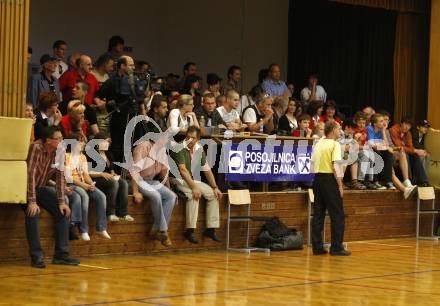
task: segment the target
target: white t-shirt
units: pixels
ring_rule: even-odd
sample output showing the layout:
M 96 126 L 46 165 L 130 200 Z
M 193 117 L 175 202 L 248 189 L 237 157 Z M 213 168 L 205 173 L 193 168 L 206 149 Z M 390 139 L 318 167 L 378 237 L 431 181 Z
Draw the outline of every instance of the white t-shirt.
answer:
M 245 108 L 251 105 L 254 105 L 255 103 L 251 97 L 247 95 L 242 95 L 240 103 L 237 109 L 237 110 L 241 115 L 243 112 Z
M 321 85 L 317 85 L 316 88 L 316 100 L 321 101 L 326 101 L 327 95 L 325 90 Z M 302 89 L 301 94 L 301 100 L 304 101 L 308 101 L 311 95 L 311 90 L 307 87 L 306 87 Z
M 237 110 L 235 109 L 230 109 L 232 110 L 228 113 L 224 106 L 220 106 L 222 107 L 218 107 L 217 110 L 222 118 L 226 124 L 237 122 L 237 120 L 240 120 L 240 116 Z
M 182 117 L 179 109 L 174 109 L 170 111 L 167 122 L 167 126 L 177 132 L 182 128 L 187 128 L 190 126 L 195 125 L 191 116 L 186 117 Z
M 248 108 L 243 114 L 243 122 L 246 123 L 257 123 L 257 115 L 254 109 L 252 108 Z M 262 115 L 261 112 L 260 115 Z M 258 109 L 257 110 L 258 112 Z

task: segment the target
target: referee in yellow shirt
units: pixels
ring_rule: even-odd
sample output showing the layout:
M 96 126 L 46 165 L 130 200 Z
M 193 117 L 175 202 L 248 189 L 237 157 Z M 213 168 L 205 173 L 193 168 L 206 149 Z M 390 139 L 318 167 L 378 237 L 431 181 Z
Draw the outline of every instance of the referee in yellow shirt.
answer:
M 343 178 L 341 146 L 336 140 L 340 138 L 340 127 L 338 123 L 334 122 L 327 122 L 324 127 L 325 137 L 321 139 L 314 145 L 311 159 L 313 172 L 315 173 L 313 184 L 314 200 L 314 211 L 312 225 L 312 246 L 314 255 L 322 255 L 327 253 L 323 246 L 323 239 L 322 235 L 326 211 L 328 210 L 331 221 L 331 243 L 330 254 L 337 256 L 347 256 L 352 255 L 350 251 L 344 249 L 343 242 L 345 222 L 345 218 L 342 199 L 343 197 Z

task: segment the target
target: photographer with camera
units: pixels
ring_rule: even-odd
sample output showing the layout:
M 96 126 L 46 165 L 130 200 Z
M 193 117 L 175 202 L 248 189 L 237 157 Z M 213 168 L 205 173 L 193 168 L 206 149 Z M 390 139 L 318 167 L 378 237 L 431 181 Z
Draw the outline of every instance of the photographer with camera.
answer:
M 111 77 L 105 82 L 97 93 L 97 97 L 101 99 L 106 99 L 107 103 L 107 109 L 111 117 L 110 122 L 110 134 L 112 140 L 110 150 L 114 156 L 116 162 L 123 162 L 124 150 L 124 136 L 125 130 L 130 119 L 137 115 L 140 103 L 144 103 L 145 95 L 148 85 L 146 80 L 141 80 L 134 75 L 135 65 L 133 59 L 128 56 L 121 56 L 117 62 L 117 73 Z

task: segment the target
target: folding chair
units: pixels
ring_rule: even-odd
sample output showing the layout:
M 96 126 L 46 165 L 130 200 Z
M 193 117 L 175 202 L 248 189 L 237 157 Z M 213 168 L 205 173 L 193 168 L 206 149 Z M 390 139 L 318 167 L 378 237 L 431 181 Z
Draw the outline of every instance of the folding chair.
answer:
M 228 190 L 228 201 L 227 230 L 226 247 L 227 251 L 235 251 L 249 253 L 253 251 L 257 251 L 269 253 L 270 249 L 265 248 L 249 247 L 249 243 L 250 221 L 265 221 L 268 219 L 267 217 L 251 216 L 251 200 L 249 190 L 245 189 L 246 190 Z M 230 223 L 233 222 L 247 222 L 246 247 L 244 248 L 230 248 Z M 247 215 L 237 215 L 231 216 L 231 206 L 242 206 L 247 204 Z
M 416 238 L 426 240 L 439 240 L 439 236 L 434 235 L 434 229 L 435 215 L 439 214 L 440 209 L 436 209 L 435 204 L 435 193 L 433 187 L 418 187 L 417 210 L 416 233 Z M 427 215 L 431 215 L 432 219 L 431 224 L 431 236 L 419 236 L 420 218 L 421 214 Z M 431 201 L 431 209 L 421 209 L 421 201 Z

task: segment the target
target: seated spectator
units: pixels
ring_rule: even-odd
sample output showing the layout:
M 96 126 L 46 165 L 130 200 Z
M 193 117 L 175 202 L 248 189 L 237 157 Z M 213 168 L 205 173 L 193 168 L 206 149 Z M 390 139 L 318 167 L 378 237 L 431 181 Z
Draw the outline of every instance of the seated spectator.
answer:
M 38 108 L 39 95 L 43 92 L 50 92 L 54 93 L 58 100 L 60 97 L 60 86 L 57 78 L 53 77 L 57 66 L 57 59 L 46 54 L 40 58 L 40 62 L 42 70 L 41 73 L 36 74 L 31 76 L 28 83 L 26 100 L 32 102 L 34 108 Z
M 370 106 L 367 106 L 363 108 L 362 112 L 366 115 L 367 119 L 367 125 L 370 125 L 371 123 L 371 118 L 375 113 L 375 112 L 374 108 Z
M 241 72 L 242 72 L 240 67 L 235 65 L 233 65 L 228 68 L 227 74 L 228 80 L 226 84 L 224 85 L 223 92 L 225 94 L 230 90 L 234 90 L 239 93 L 240 96 L 241 94 Z
M 313 129 L 316 124 L 321 121 L 322 121 L 321 117 L 323 112 L 323 102 L 321 101 L 311 101 L 307 109 L 307 112 L 310 116 L 311 117 L 310 128 Z
M 227 128 L 230 130 L 238 131 L 243 130 L 248 127 L 246 124 L 242 124 L 239 113 L 236 109 L 240 101 L 239 94 L 235 91 L 232 90 L 227 93 L 226 97 L 226 101 L 224 105 L 215 109 L 220 115 Z
M 178 108 L 177 106 L 178 102 L 178 97 L 179 99 L 180 95 L 178 91 L 171 91 L 168 97 L 168 109 L 170 110 Z
M 411 129 L 412 123 L 409 118 L 403 118 L 399 124 L 395 124 L 389 131 L 392 139 L 394 143 L 397 147 L 401 147 L 408 156 L 409 160 L 409 165 L 411 170 L 412 176 L 412 180 L 416 185 L 423 186 L 429 186 L 428 178 L 421 159 L 418 157 L 427 157 L 427 152 L 422 149 L 415 149 L 412 143 Z
M 326 102 L 327 98 L 327 94 L 324 88 L 320 85 L 318 85 L 318 77 L 315 75 L 310 75 L 308 81 L 308 86 L 302 89 L 301 94 L 300 92 L 301 99 L 306 105 L 310 104 L 313 101 L 319 101 Z
M 390 120 L 390 115 L 386 110 L 382 110 L 377 113 L 382 114 L 384 118 L 385 140 L 386 138 L 389 147 L 389 151 L 393 154 L 394 160 L 398 161 L 401 173 L 403 178 L 403 182 L 397 177 L 393 167 L 392 179 L 393 183 L 397 189 L 403 193 L 405 200 L 415 191 L 417 186 L 413 186 L 409 178 L 408 159 L 406 154 L 403 148 L 395 146 L 389 131 L 388 127 Z
M 150 131 L 156 134 L 150 140 L 144 141 L 137 145 L 133 152 L 134 168 L 130 171 L 132 178 L 132 184 L 134 200 L 138 204 L 142 203 L 144 197 L 148 199 L 153 216 L 154 222 L 152 229 L 152 236 L 161 242 L 163 246 L 170 247 L 172 243 L 168 235 L 168 226 L 175 205 L 177 200 L 177 195 L 170 189 L 168 157 L 166 149 L 166 145 L 168 141 L 168 136 L 160 133 L 157 129 Z
M 34 127 L 36 121 L 36 117 L 33 111 L 33 106 L 32 102 L 28 101 L 30 102 L 26 102 L 25 111 L 25 118 L 34 120 L 33 121 L 33 124 L 31 132 L 30 142 L 32 143 L 35 140 Z
M 39 96 L 38 107 L 36 113 L 34 128 L 35 140 L 41 139 L 42 133 L 43 128 L 51 126 L 56 126 L 58 127 L 62 119 L 62 115 L 58 108 L 59 100 L 55 93 L 49 92 L 42 92 Z
M 224 106 L 226 102 L 226 96 L 224 95 L 220 95 L 216 97 L 216 106 L 219 107 Z
M 149 111 L 148 112 L 148 116 L 159 126 L 160 130 L 160 132 L 164 132 L 167 130 L 166 121 L 167 116 L 166 118 L 168 112 L 167 99 L 165 96 L 159 95 L 155 95 L 152 100 Z M 150 131 L 154 130 L 152 121 L 151 123 L 150 121 L 148 126 L 151 128 L 147 129 Z
M 274 129 L 273 114 L 272 105 L 273 99 L 267 94 L 259 94 L 255 99 L 255 105 L 251 105 L 246 108 L 243 113 L 243 120 L 246 125 L 251 132 L 256 132 L 270 134 Z
M 242 94 L 241 99 L 239 107 L 237 110 L 241 114 L 243 114 L 244 111 L 248 106 L 255 105 L 255 101 L 256 97 L 260 94 L 264 94 L 264 90 L 262 89 L 260 85 L 256 85 L 247 93 L 249 94 L 243 95 Z
M 342 125 L 343 134 L 342 136 L 343 138 L 339 141 L 341 145 L 345 145 L 345 149 L 349 148 L 349 150 L 354 148 L 360 150 L 362 149 L 362 145 L 360 145 L 358 141 L 361 137 L 360 135 L 355 136 L 356 131 L 357 127 L 354 123 L 349 120 L 346 122 L 344 121 Z M 348 187 L 355 190 L 365 190 L 366 186 L 361 183 L 358 179 L 358 173 L 359 159 L 360 153 L 358 153 L 358 158 L 353 163 L 349 165 L 350 169 L 351 178 L 351 182 Z M 348 153 L 351 151 L 346 151 L 344 152 Z M 365 136 L 366 138 L 366 131 Z
M 177 104 L 178 108 L 170 111 L 167 122 L 167 127 L 172 129 L 174 133 L 178 133 L 182 135 L 186 134 L 187 130 L 190 126 L 194 126 L 199 127 L 199 124 L 195 114 L 193 111 L 194 105 L 194 101 L 191 95 L 184 94 L 184 95 L 179 96 Z
M 408 158 L 406 153 L 403 148 L 395 145 L 393 140 L 388 129 L 391 115 L 385 110 L 380 110 L 378 113 L 382 114 L 384 118 L 385 127 L 385 134 L 387 142 L 391 149 L 390 152 L 393 153 L 394 159 L 399 162 L 400 169 L 403 179 L 403 184 L 406 188 L 413 185 L 409 179 Z M 393 176 L 394 174 L 394 168 L 393 170 Z M 394 177 L 393 180 L 394 182 Z
M 192 243 L 199 243 L 194 233 L 197 224 L 199 201 L 202 196 L 206 201 L 206 229 L 203 233 L 203 235 L 210 238 L 215 241 L 220 242 L 220 240 L 215 233 L 215 229 L 220 227 L 219 212 L 219 201 L 223 196 L 217 185 L 212 172 L 206 160 L 206 156 L 202 147 L 198 143 L 200 136 L 200 128 L 193 126 L 188 128 L 185 141 L 182 145 L 181 150 L 177 152 L 171 151 L 171 156 L 177 165 L 182 179 L 172 178 L 172 182 L 175 187 L 186 195 L 187 199 L 186 206 L 186 229 L 184 235 L 186 239 Z M 199 171 L 203 171 L 208 182 L 208 184 L 195 180 L 193 171 Z
M 424 143 L 426 134 L 431 126 L 427 119 L 423 119 L 425 120 L 420 120 L 416 125 L 416 129 L 411 129 L 412 133 L 412 135 L 413 145 L 415 149 L 420 149 L 425 150 L 425 145 Z
M 207 82 L 208 88 L 205 90 L 204 95 L 207 93 L 211 93 L 216 97 L 220 95 L 220 84 L 222 79 L 216 74 L 214 73 L 208 73 L 207 76 Z
M 385 134 L 384 130 L 385 124 L 384 117 L 380 114 L 374 114 L 371 119 L 371 124 L 367 128 L 367 140 L 370 146 L 376 153 L 382 157 L 384 164 L 383 170 L 380 174 L 380 176 L 385 183 L 385 186 L 383 186 L 377 181 L 373 182 L 377 189 L 385 189 L 394 190 L 396 189 L 392 182 L 393 158 L 393 154 L 389 150 L 387 142 L 385 138 Z
M 312 131 L 310 128 L 310 116 L 306 114 L 302 114 L 298 119 L 298 128 L 292 131 L 292 136 L 295 137 L 303 137 L 310 138 L 312 135 Z
M 280 118 L 284 115 L 286 111 L 288 106 L 287 99 L 281 98 L 276 98 L 273 103 L 272 106 L 274 112 L 273 116 L 274 128 L 275 133 L 278 129 L 278 126 Z
M 62 74 L 68 70 L 68 65 L 64 62 L 64 58 L 66 54 L 67 50 L 67 43 L 62 40 L 58 40 L 53 43 L 53 57 L 56 58 L 57 64 L 55 71 L 52 76 L 58 79 L 59 79 Z
M 294 99 L 290 98 L 289 101 L 287 109 L 284 115 L 280 117 L 278 124 L 278 128 L 277 131 L 278 135 L 283 135 L 288 136 L 292 135 L 292 131 L 298 128 L 298 123 L 296 117 L 297 107 L 297 103 Z
M 329 100 L 324 104 L 323 113 L 324 115 L 320 117 L 320 121 L 325 123 L 326 122 L 330 120 L 334 120 L 336 122 L 341 126 L 342 124 L 342 120 L 336 115 L 337 113 L 337 108 L 336 104 L 334 100 Z
M 80 133 L 87 138 L 87 131 L 88 127 L 87 123 L 84 118 L 85 106 L 78 100 L 73 100 L 69 102 L 68 109 L 68 114 L 62 117 L 61 124 L 62 131 L 65 138 L 70 138 L 71 133 Z
M 73 91 L 77 82 L 79 81 L 83 81 L 88 84 L 89 88 L 87 93 L 84 99 L 84 103 L 90 106 L 94 104 L 99 107 L 103 107 L 106 102 L 102 100 L 95 96 L 99 89 L 99 84 L 95 77 L 91 72 L 92 68 L 92 60 L 89 56 L 85 55 L 81 55 L 77 61 L 77 66 L 78 66 L 76 70 L 70 70 L 64 73 L 59 79 L 60 89 L 62 93 L 63 99 L 63 107 L 62 105 L 61 110 L 64 114 L 69 100 L 70 101 L 73 97 Z
M 201 104 L 201 97 L 200 93 L 201 81 L 200 77 L 199 77 L 195 75 L 189 75 L 185 80 L 185 82 L 181 91 L 182 94 L 186 94 L 192 96 L 194 100 L 194 104 L 196 108 L 200 106 Z
M 101 163 L 105 164 L 105 168 L 103 172 L 92 171 L 88 172 L 96 184 L 96 187 L 104 193 L 107 199 L 106 213 L 108 221 L 115 222 L 122 220 L 131 222 L 135 220 L 128 213 L 127 207 L 128 203 L 128 183 L 126 180 L 115 173 L 114 162 L 112 154 L 108 151 L 110 143 L 106 139 L 105 135 L 103 133 L 99 133 L 93 138 L 101 141 L 97 147 L 97 150 L 101 159 Z M 93 167 L 97 166 L 97 162 L 92 162 Z
M 202 99 L 202 107 L 198 108 L 195 112 L 197 118 L 199 122 L 201 128 L 208 127 L 215 127 L 226 128 L 226 124 L 223 120 L 220 114 L 216 109 L 215 95 L 212 93 L 206 93 Z
M 45 268 L 44 257 L 40 241 L 39 216 L 40 208 L 44 208 L 54 218 L 55 234 L 55 249 L 52 264 L 74 265 L 78 265 L 79 261 L 69 256 L 68 247 L 70 210 L 68 206 L 65 202 L 65 192 L 66 186 L 64 174 L 59 168 L 51 166 L 55 164 L 56 155 L 56 151 L 63 138 L 61 133 L 57 127 L 51 126 L 43 129 L 41 135 L 41 139 L 34 142 L 30 145 L 27 161 L 28 170 L 27 193 L 27 203 L 24 207 L 26 215 L 25 219 L 26 227 L 26 235 L 29 247 L 29 252 L 31 259 L 31 266 L 37 268 Z M 56 188 L 45 186 L 52 175 L 56 175 Z
M 86 139 L 81 133 L 71 133 L 69 139 L 77 140 L 76 144 L 72 145 L 70 151 L 68 146 L 67 150 L 72 152 L 66 153 L 66 166 L 65 164 L 66 178 L 71 182 L 69 185 L 74 191 L 80 195 L 82 210 L 81 222 L 79 226 L 82 240 L 86 241 L 90 241 L 88 222 L 88 213 L 90 200 L 91 198 L 96 206 L 96 231 L 98 235 L 106 239 L 111 239 L 111 238 L 107 231 L 106 206 L 106 197 L 104 193 L 94 185 L 96 184 L 90 176 L 88 170 L 88 165 L 86 157 L 83 153 Z
M 67 63 L 68 65 L 68 70 L 76 70 L 78 68 L 77 63 L 78 59 L 80 58 L 81 54 L 80 52 L 75 51 L 69 56 L 68 57 Z
M 89 84 L 83 81 L 78 81 L 75 85 L 72 94 L 73 99 L 78 100 L 85 106 L 84 114 L 92 135 L 96 135 L 100 130 L 101 127 L 103 130 L 102 132 L 108 136 L 109 136 L 109 118 L 100 121 L 101 126 L 98 125 L 97 110 L 98 112 L 105 111 L 105 105 L 101 105 L 100 109 L 99 107 L 91 106 L 85 103 L 85 97 L 87 96 L 89 89 Z
M 91 72 L 95 77 L 98 82 L 99 86 L 100 87 L 101 87 L 103 83 L 109 79 L 109 75 L 113 72 L 115 64 L 115 62 L 111 56 L 109 55 L 101 55 L 97 60 L 95 63 L 93 70 Z
M 324 126 L 325 126 L 324 122 L 318 122 L 315 126 L 312 133 L 312 138 L 319 139 L 325 136 L 324 131 Z
M 415 149 L 425 150 L 425 144 L 424 146 L 425 137 L 427 133 L 430 126 L 429 122 L 426 120 L 422 120 L 417 123 L 416 128 L 417 129 L 412 129 L 411 128 L 412 132 L 413 145 Z M 419 157 L 422 159 L 425 169 L 426 169 L 427 158 L 425 157 Z
M 290 97 L 293 98 L 294 96 L 295 88 L 294 84 L 288 84 L 287 87 L 289 91 Z
M 197 67 L 196 63 L 192 62 L 188 62 L 184 64 L 183 69 L 183 75 L 179 82 L 179 91 L 184 94 L 183 90 L 185 86 L 186 81 L 189 76 L 196 76 L 197 72 Z
M 279 64 L 271 64 L 269 67 L 269 73 L 268 77 L 262 82 L 261 86 L 264 91 L 270 96 L 274 98 L 279 97 L 290 97 L 290 92 L 287 87 L 284 81 L 281 80 L 281 72 Z

